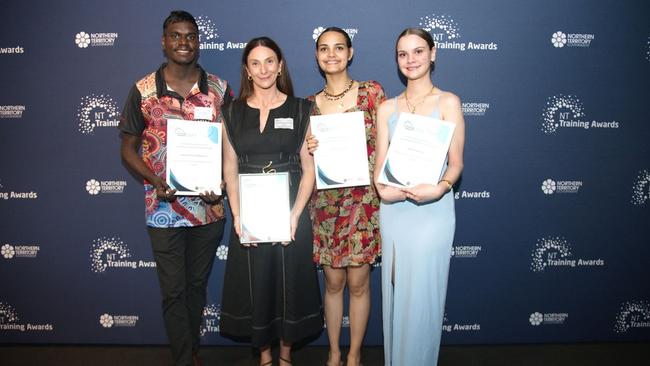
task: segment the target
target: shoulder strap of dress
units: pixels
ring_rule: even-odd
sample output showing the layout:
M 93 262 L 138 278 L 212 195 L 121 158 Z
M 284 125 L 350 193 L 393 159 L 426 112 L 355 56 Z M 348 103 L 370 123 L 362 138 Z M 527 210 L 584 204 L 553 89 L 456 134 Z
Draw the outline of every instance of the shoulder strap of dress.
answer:
M 239 100 L 233 100 L 225 106 L 225 117 L 224 124 L 225 130 L 227 134 L 231 144 L 236 153 L 238 154 L 238 151 L 235 139 L 233 139 L 235 131 L 234 130 L 238 124 L 233 120 L 233 114 L 239 112 L 239 116 L 242 117 L 243 115 L 243 110 L 235 110 L 236 107 L 240 106 Z
M 434 107 L 432 112 L 431 115 L 437 114 L 440 115 L 439 105 L 440 101 L 441 94 L 438 94 L 434 96 Z

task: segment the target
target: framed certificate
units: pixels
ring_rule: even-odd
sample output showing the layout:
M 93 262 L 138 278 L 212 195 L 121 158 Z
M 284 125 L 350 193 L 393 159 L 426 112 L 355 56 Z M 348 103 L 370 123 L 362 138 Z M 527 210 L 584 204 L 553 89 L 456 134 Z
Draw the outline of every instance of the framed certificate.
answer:
M 206 191 L 213 191 L 217 194 L 221 194 L 222 154 L 222 128 L 221 123 L 217 123 L 167 119 L 167 150 L 166 181 L 171 188 L 177 190 L 176 195 L 197 195 Z
M 368 163 L 367 146 L 363 111 L 357 112 L 310 116 L 312 132 L 320 144 L 314 154 L 316 182 L 317 189 L 325 189 L 369 185 L 370 181 Z
M 455 128 L 455 124 L 447 121 L 408 113 L 400 113 L 389 147 L 386 158 L 381 168 L 378 181 L 384 184 L 399 187 L 411 187 L 421 183 L 436 184 L 439 180 Z
M 240 242 L 245 243 L 274 242 L 291 242 L 290 220 L 289 173 L 255 174 L 239 174 L 240 227 L 241 231 Z

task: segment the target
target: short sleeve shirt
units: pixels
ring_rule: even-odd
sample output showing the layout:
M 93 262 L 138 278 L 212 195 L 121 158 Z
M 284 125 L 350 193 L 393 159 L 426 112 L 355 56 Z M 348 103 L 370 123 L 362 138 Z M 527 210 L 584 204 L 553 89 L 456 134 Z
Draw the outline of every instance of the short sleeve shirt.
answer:
M 223 122 L 221 107 L 232 99 L 232 92 L 225 81 L 200 69 L 200 80 L 192 89 L 186 99 L 169 89 L 164 79 L 163 73 L 164 63 L 159 69 L 138 81 L 130 90 L 118 128 L 124 133 L 142 137 L 142 159 L 154 174 L 164 179 L 166 171 L 167 119 L 194 120 L 195 108 L 200 107 L 212 109 L 211 119 L 207 122 Z M 224 218 L 223 204 L 208 205 L 198 197 L 190 196 L 179 196 L 173 202 L 158 201 L 153 185 L 144 180 L 146 222 L 148 226 L 162 228 L 196 226 L 208 224 Z M 205 116 L 201 115 L 202 121 L 206 121 Z

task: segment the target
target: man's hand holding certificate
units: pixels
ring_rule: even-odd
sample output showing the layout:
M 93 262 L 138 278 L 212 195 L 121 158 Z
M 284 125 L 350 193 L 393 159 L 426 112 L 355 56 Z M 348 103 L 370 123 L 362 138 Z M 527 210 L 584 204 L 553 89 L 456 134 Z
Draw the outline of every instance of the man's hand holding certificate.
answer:
M 428 117 L 407 113 L 400 113 L 388 150 L 387 155 L 381 170 L 378 181 L 384 184 L 400 188 L 411 187 L 423 183 L 435 185 L 440 177 L 455 127 L 454 123 Z
M 198 195 L 204 192 L 213 192 L 217 195 L 221 195 L 221 166 L 222 134 L 221 123 L 215 123 L 169 119 L 167 123 L 167 169 L 166 176 L 167 184 L 173 189 L 177 190 L 176 195 Z
M 318 140 L 318 148 L 314 154 L 314 160 L 316 172 L 316 183 L 317 189 L 324 189 L 370 185 L 365 129 L 363 112 L 358 112 L 330 114 L 310 117 L 312 132 Z

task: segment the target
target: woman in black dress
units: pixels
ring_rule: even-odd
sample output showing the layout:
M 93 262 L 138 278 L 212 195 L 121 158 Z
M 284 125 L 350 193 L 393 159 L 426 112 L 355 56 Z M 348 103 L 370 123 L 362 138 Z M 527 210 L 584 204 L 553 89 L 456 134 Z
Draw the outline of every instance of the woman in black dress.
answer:
M 236 339 L 250 339 L 253 346 L 261 349 L 260 365 L 272 365 L 271 343 L 280 340 L 280 366 L 291 365 L 291 345 L 297 341 L 320 332 L 323 325 L 321 299 L 316 271 L 312 261 L 312 235 L 311 224 L 305 207 L 310 197 L 314 184 L 313 160 L 304 141 L 309 129 L 310 101 L 293 97 L 293 90 L 288 70 L 280 49 L 274 41 L 264 36 L 248 42 L 242 57 L 240 97 L 224 109 L 225 126 L 223 160 L 223 173 L 234 224 L 229 249 L 224 281 L 220 326 L 221 333 Z M 240 244 L 238 173 L 262 173 L 274 170 L 278 172 L 290 172 L 291 224 L 292 241 L 287 243 L 261 243 L 257 245 Z

